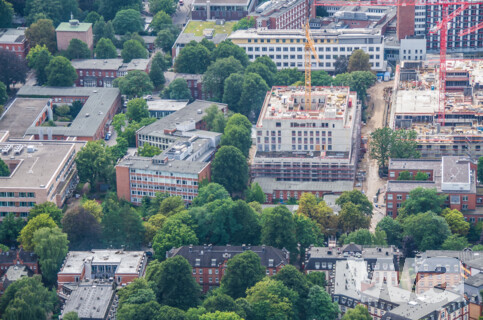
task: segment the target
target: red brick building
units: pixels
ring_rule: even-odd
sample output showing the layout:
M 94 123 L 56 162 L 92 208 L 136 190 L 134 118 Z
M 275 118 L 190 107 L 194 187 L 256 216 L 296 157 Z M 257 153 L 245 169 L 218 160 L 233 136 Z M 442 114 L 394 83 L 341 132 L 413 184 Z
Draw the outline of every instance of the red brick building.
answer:
M 39 269 L 38 258 L 36 254 L 32 252 L 28 252 L 23 250 L 23 248 L 16 250 L 12 250 L 5 252 L 0 252 L 0 274 L 3 275 L 7 271 L 9 267 L 17 265 L 22 265 L 26 266 L 36 274 L 39 274 Z
M 202 82 L 203 78 L 203 74 L 195 74 L 173 73 L 167 73 L 167 79 L 169 76 L 170 82 L 176 79 L 182 78 L 186 80 L 190 92 L 193 99 L 206 100 L 212 98 L 212 94 L 203 92 L 203 84 Z
M 206 246 L 195 246 L 191 245 L 172 249 L 166 253 L 166 257 L 169 258 L 177 256 L 181 256 L 188 260 L 192 268 L 192 274 L 196 281 L 203 289 L 203 293 L 213 288 L 219 287 L 221 280 L 225 273 L 227 262 L 236 255 L 248 250 L 254 252 L 260 257 L 262 266 L 266 268 L 266 275 L 269 276 L 275 275 L 282 268 L 289 263 L 289 252 L 285 249 L 281 250 L 270 246 L 244 246 L 214 246 L 210 245 Z
M 28 53 L 29 48 L 28 43 L 25 36 L 25 29 L 15 29 L 11 28 L 9 29 L 0 29 L 0 49 L 2 49 L 16 53 L 20 57 L 25 58 Z
M 145 252 L 141 251 L 107 250 L 94 250 L 90 251 L 70 251 L 67 255 L 61 269 L 58 273 L 58 285 L 60 290 L 63 284 L 72 283 L 79 283 L 85 280 L 104 279 L 108 280 L 112 278 L 118 285 L 128 284 L 138 278 L 144 276 L 147 260 Z
M 77 20 L 74 19 L 67 22 L 60 23 L 56 29 L 57 47 L 59 51 L 67 49 L 72 39 L 77 39 L 87 44 L 88 47 L 91 51 L 93 48 L 93 36 L 92 23 L 81 23 Z
M 401 5 L 397 7 L 397 15 L 396 22 L 397 20 L 396 28 L 396 32 L 398 40 L 405 39 L 406 37 L 414 35 L 415 29 L 415 5 L 409 5 L 405 6 Z M 404 3 L 408 0 L 399 0 L 399 3 Z
M 450 156 L 446 156 L 439 160 L 415 159 L 391 159 L 389 163 L 387 190 L 386 193 L 386 214 L 394 218 L 398 216 L 398 211 L 402 204 L 408 197 L 410 191 L 419 187 L 436 189 L 438 193 L 448 195 L 446 204 L 449 208 L 458 210 L 463 212 L 464 215 L 466 211 L 475 210 L 477 202 L 476 177 L 476 165 L 470 161 L 459 157 Z M 402 171 L 408 171 L 413 177 L 419 172 L 423 172 L 428 174 L 428 181 L 404 180 L 397 180 Z
M 275 2 L 269 1 L 265 2 L 256 8 L 255 12 L 251 13 L 250 16 L 255 18 L 256 22 L 256 27 L 261 27 L 271 29 L 300 29 L 306 22 L 309 15 L 309 10 L 310 6 L 308 0 L 299 0 L 295 1 L 285 1 Z

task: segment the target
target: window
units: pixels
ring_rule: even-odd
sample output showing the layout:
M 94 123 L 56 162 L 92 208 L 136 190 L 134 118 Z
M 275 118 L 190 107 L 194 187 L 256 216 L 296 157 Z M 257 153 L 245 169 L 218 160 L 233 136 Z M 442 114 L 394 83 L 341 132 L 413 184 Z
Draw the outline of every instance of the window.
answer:
M 393 194 L 388 194 L 387 197 L 388 200 L 393 200 Z
M 395 172 L 391 171 L 389 174 L 390 177 L 393 178 L 395 177 Z

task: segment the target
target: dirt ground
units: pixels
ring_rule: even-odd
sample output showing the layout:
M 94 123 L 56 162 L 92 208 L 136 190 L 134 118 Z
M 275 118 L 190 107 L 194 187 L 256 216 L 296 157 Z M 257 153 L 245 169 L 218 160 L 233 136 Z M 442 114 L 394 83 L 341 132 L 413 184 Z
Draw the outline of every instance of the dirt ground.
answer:
M 386 179 L 381 179 L 378 174 L 378 170 L 377 161 L 370 159 L 368 151 L 362 160 L 360 164 L 359 170 L 366 170 L 366 180 L 362 182 L 362 189 L 372 203 L 378 190 L 380 191 L 377 201 L 374 205 L 374 209 L 371 224 L 371 231 L 374 231 L 377 224 L 385 215 L 385 207 L 381 208 L 380 204 L 384 202 Z M 368 103 L 368 119 L 366 125 L 362 127 L 361 133 L 364 138 L 369 138 L 371 133 L 375 130 L 384 126 L 385 126 L 385 113 L 389 110 L 385 110 L 384 89 L 393 87 L 393 81 L 378 83 L 369 89 L 368 93 L 371 97 Z

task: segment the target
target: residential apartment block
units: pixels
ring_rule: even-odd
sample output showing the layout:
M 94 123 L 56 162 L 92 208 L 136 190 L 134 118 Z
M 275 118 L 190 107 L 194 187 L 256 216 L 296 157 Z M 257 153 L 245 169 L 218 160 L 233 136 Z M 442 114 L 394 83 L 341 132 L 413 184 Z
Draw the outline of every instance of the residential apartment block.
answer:
M 18 57 L 26 58 L 29 48 L 28 42 L 25 36 L 25 28 L 18 28 L 16 29 L 12 28 L 7 29 L 0 29 L 0 49 L 2 49 L 16 53 Z
M 77 251 L 69 251 L 58 274 L 57 280 L 59 289 L 65 284 L 77 284 L 81 282 L 99 279 L 110 280 L 119 285 L 127 285 L 135 279 L 144 276 L 147 262 L 146 252 L 140 251 L 107 250 Z
M 169 258 L 177 256 L 182 256 L 189 262 L 192 268 L 192 274 L 196 281 L 203 289 L 203 293 L 209 290 L 220 286 L 221 280 L 225 273 L 228 260 L 241 253 L 248 250 L 257 254 L 260 258 L 261 265 L 266 268 L 266 275 L 270 276 L 274 275 L 282 269 L 285 265 L 289 264 L 289 252 L 283 248 L 282 250 L 269 246 L 252 246 L 248 245 L 236 246 L 214 246 L 210 245 L 206 246 L 195 246 L 191 245 L 172 249 L 166 252 L 166 257 Z
M 340 56 L 350 57 L 354 50 L 361 49 L 365 51 L 370 57 L 370 63 L 373 71 L 386 71 L 386 63 L 384 59 L 384 47 L 383 34 L 380 29 L 359 28 L 357 29 L 328 29 L 312 30 L 311 34 L 320 62 L 312 59 L 312 70 L 318 70 L 335 71 L 335 60 Z M 304 57 L 305 35 L 303 29 L 293 30 L 269 30 L 261 28 L 259 29 L 237 30 L 228 37 L 231 41 L 244 49 L 252 62 L 259 56 L 269 56 L 277 66 L 278 69 L 287 68 L 297 68 L 302 71 L 304 70 Z
M 73 19 L 67 22 L 60 23 L 56 30 L 57 47 L 59 51 L 66 50 L 68 47 L 72 39 L 77 39 L 87 44 L 88 47 L 91 51 L 93 48 L 93 36 L 92 23 L 81 23 L 77 20 Z
M 291 198 L 299 198 L 303 192 L 310 192 L 319 197 L 328 192 L 340 193 L 352 189 L 360 143 L 360 130 L 361 108 L 357 101 L 357 96 L 346 87 L 312 87 L 312 110 L 306 107 L 304 87 L 274 87 L 267 94 L 256 127 L 256 152 L 251 160 L 251 177 L 254 182 L 258 182 L 267 196 L 267 202 L 277 199 L 287 200 Z
M 83 59 L 81 60 L 72 60 L 72 65 L 76 70 L 78 77 L 75 83 L 76 86 L 81 87 L 101 87 L 112 88 L 114 79 L 124 76 L 130 71 L 137 70 L 149 73 L 150 61 L 149 59 L 133 59 L 128 63 L 124 63 L 122 59 Z
M 85 143 L 77 142 L 49 142 L 25 141 L 0 143 L 1 152 L 0 157 L 7 165 L 12 173 L 7 177 L 0 177 L 0 220 L 9 213 L 26 219 L 29 212 L 35 204 L 39 204 L 49 201 L 61 207 L 72 193 L 78 182 L 77 172 L 75 164 L 75 156 Z
M 254 12 L 250 13 L 249 16 L 255 19 L 257 28 L 280 29 L 301 29 L 308 19 L 310 10 L 310 4 L 308 0 L 286 0 L 277 2 L 268 1 L 264 2 L 257 7 Z
M 256 0 L 194 0 L 191 12 L 191 18 L 194 20 L 212 20 L 216 19 L 233 20 L 239 20 L 248 15 L 248 13 L 252 11 L 257 2 Z

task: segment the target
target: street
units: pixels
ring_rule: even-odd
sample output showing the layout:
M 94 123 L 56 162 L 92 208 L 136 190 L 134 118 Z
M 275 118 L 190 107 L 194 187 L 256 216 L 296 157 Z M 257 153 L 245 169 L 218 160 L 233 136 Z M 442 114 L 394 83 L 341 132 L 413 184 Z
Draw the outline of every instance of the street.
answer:
M 174 25 L 178 25 L 182 28 L 187 21 L 189 20 L 190 16 L 190 8 L 192 8 L 192 3 L 193 5 L 194 0 L 184 0 L 184 4 L 185 5 L 181 6 L 178 4 L 176 12 L 172 15 L 172 20 Z

